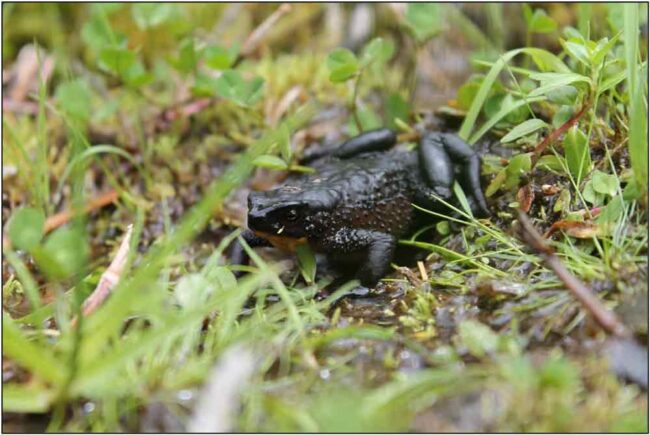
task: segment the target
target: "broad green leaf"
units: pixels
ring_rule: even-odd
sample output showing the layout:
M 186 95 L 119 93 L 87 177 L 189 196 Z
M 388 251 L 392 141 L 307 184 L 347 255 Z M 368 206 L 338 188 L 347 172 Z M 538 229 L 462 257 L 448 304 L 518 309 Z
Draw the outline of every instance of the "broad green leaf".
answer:
M 220 46 L 209 46 L 204 51 L 204 57 L 206 65 L 211 68 L 219 70 L 225 70 L 230 68 L 234 65 L 239 53 L 239 48 L 236 44 L 227 49 Z
M 559 40 L 569 55 L 580 62 L 586 66 L 590 66 L 590 59 L 588 50 L 587 46 L 581 43 L 571 41 L 567 41 Z
M 485 196 L 490 197 L 496 193 L 501 187 L 506 180 L 508 175 L 506 169 L 507 168 L 502 168 L 497 174 L 487 187 L 485 191 Z
M 178 57 L 171 59 L 170 62 L 176 69 L 183 73 L 188 73 L 194 71 L 197 65 L 200 55 L 196 50 L 193 38 L 186 38 L 180 43 Z
M 599 67 L 601 63 L 605 58 L 612 50 L 618 39 L 622 33 L 620 30 L 610 41 L 608 38 L 604 38 L 599 41 L 596 47 L 593 51 L 591 55 L 591 62 L 595 67 Z
M 115 38 L 117 43 L 124 43 L 126 39 L 124 35 L 119 35 L 111 28 L 109 26 L 108 22 L 97 15 L 93 15 L 83 26 L 81 30 L 81 38 L 83 41 L 94 54 L 98 54 L 103 47 L 113 44 Z
M 132 5 L 132 14 L 135 22 L 140 29 L 146 29 L 158 26 L 172 19 L 177 9 L 175 5 L 170 3 L 136 3 Z
M 233 70 L 226 70 L 215 82 L 216 91 L 219 96 L 230 99 L 238 104 L 242 106 L 251 106 L 261 98 L 263 93 L 264 81 L 261 77 L 255 77 L 248 81 L 244 80 L 238 71 Z
M 553 117 L 552 122 L 553 127 L 558 128 L 569 120 L 574 114 L 574 110 L 572 106 L 561 106 L 559 110 L 555 113 Z
M 56 89 L 55 95 L 59 106 L 65 114 L 74 119 L 80 121 L 85 121 L 89 118 L 91 111 L 91 95 L 90 90 L 86 82 L 81 79 L 76 79 L 71 81 L 62 83 Z
M 594 191 L 593 186 L 593 180 L 590 180 L 585 183 L 582 194 L 583 198 L 588 202 L 596 206 L 602 205 L 604 202 L 605 195 Z
M 316 261 L 315 256 L 309 246 L 305 244 L 306 245 L 299 245 L 296 250 L 296 252 L 301 273 L 306 282 L 310 284 L 314 282 L 316 271 Z
M 336 48 L 328 55 L 327 62 L 327 66 L 331 73 L 329 78 L 333 82 L 342 82 L 347 80 L 355 75 L 359 68 L 359 62 L 355 55 L 349 49 L 341 48 Z
M 45 217 L 42 211 L 32 208 L 20 208 L 13 213 L 7 224 L 8 234 L 12 244 L 22 250 L 29 251 L 39 245 L 44 233 L 44 229 Z
M 107 46 L 102 49 L 99 54 L 100 66 L 104 69 L 117 75 L 121 76 L 135 63 L 136 59 L 135 53 L 127 48 L 118 46 Z
M 437 35 L 443 29 L 444 15 L 444 5 L 433 3 L 409 3 L 407 7 L 405 16 L 406 24 L 413 33 L 415 37 L 419 42 L 423 42 Z
M 288 167 L 287 163 L 279 157 L 271 155 L 263 155 L 258 157 L 253 160 L 253 165 L 260 167 L 277 170 L 286 170 Z
M 615 87 L 620 83 L 626 78 L 626 70 L 621 70 L 621 71 L 611 76 L 610 76 L 603 80 L 598 89 L 598 93 L 603 93 Z
M 393 55 L 394 47 L 382 38 L 375 38 L 367 44 L 363 49 L 363 54 L 361 55 L 360 64 L 361 68 L 364 68 L 373 62 L 387 62 Z
M 194 83 L 191 89 L 193 94 L 197 96 L 211 97 L 217 94 L 217 79 L 209 75 L 200 72 L 195 75 L 194 79 Z
M 507 134 L 501 139 L 501 143 L 505 143 L 513 141 L 529 134 L 535 131 L 547 126 L 547 123 L 540 119 L 530 119 L 520 124 L 515 127 Z
M 578 92 L 575 87 L 571 86 L 560 86 L 552 89 L 546 92 L 545 94 L 548 100 L 549 101 L 556 104 L 568 106 L 574 104 L 578 96 Z
M 587 136 L 575 125 L 566 133 L 563 144 L 564 144 L 565 156 L 568 168 L 571 174 L 575 179 L 577 184 L 588 174 L 592 167 L 592 163 L 588 145 Z
M 556 155 L 551 154 L 547 155 L 541 156 L 537 162 L 536 167 L 543 168 L 559 173 L 564 172 L 564 166 L 562 161 Z
M 530 171 L 531 165 L 530 153 L 521 153 L 523 154 L 518 154 L 511 157 L 506 168 L 508 175 L 522 175 L 529 171 Z
M 480 81 L 474 80 L 470 80 L 463 84 L 458 90 L 457 95 L 457 99 L 458 105 L 461 109 L 465 110 L 469 109 L 481 85 Z
M 142 63 L 137 59 L 130 67 L 123 72 L 122 77 L 123 79 L 130 87 L 135 88 L 145 85 L 153 81 L 153 74 L 147 72 L 144 67 Z
M 592 175 L 592 186 L 595 192 L 600 193 L 607 195 L 611 197 L 615 196 L 619 188 L 619 184 L 618 180 L 616 176 L 612 174 L 607 174 L 599 170 L 595 170 Z
M 617 195 L 612 198 L 598 216 L 596 220 L 599 223 L 613 223 L 617 221 L 621 216 L 625 208 L 625 204 L 621 195 Z
M 532 91 L 529 96 L 533 97 L 541 95 L 548 94 L 549 91 L 575 83 L 583 82 L 588 84 L 592 81 L 587 77 L 579 74 L 571 73 L 535 73 L 530 75 L 530 78 L 534 80 L 539 80 L 541 83 L 540 87 Z

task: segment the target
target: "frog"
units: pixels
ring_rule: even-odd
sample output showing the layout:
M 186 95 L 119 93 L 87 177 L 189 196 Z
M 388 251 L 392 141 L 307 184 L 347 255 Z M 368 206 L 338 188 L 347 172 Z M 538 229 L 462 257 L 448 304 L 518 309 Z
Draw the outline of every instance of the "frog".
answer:
M 388 272 L 399 240 L 421 227 L 423 221 L 432 217 L 414 207 L 442 212 L 448 203 L 454 201 L 453 184 L 458 181 L 474 214 L 486 218 L 490 213 L 481 187 L 480 172 L 481 158 L 472 147 L 453 133 L 439 132 L 422 132 L 416 150 L 393 149 L 398 141 L 398 134 L 391 129 L 383 128 L 365 132 L 344 142 L 340 146 L 315 153 L 302 160 L 300 164 L 309 164 L 315 172 L 287 180 L 277 188 L 265 191 L 252 191 L 248 197 L 247 228 L 241 235 L 251 247 L 272 246 L 287 251 L 295 251 L 299 245 L 308 245 L 313 252 L 323 254 L 335 265 L 352 267 L 356 279 L 367 288 L 375 286 Z

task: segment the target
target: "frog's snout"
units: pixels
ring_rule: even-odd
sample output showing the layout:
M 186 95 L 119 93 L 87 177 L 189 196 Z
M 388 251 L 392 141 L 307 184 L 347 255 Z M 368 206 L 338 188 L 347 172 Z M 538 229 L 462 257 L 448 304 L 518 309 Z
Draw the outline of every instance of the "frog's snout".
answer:
M 269 221 L 268 211 L 269 213 L 268 207 L 265 207 L 261 200 L 263 194 L 259 192 L 251 192 L 248 197 L 248 210 L 247 219 L 249 228 L 255 230 L 263 230 L 267 231 L 274 229 L 269 227 L 275 226 Z

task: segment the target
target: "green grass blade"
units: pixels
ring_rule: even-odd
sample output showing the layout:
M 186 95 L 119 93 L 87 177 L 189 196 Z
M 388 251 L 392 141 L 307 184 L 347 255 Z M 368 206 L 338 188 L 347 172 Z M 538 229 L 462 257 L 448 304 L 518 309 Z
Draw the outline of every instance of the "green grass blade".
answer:
M 52 392 L 44 388 L 43 386 L 33 385 L 26 386 L 9 384 L 3 386 L 2 397 L 2 408 L 3 412 L 27 413 L 44 413 L 48 411 L 52 400 L 54 396 Z
M 130 162 L 142 172 L 142 169 L 134 157 L 127 152 L 113 145 L 106 145 L 94 145 L 91 147 L 76 155 L 67 165 L 64 172 L 60 178 L 58 183 L 57 192 L 61 192 L 62 188 L 73 169 L 84 160 L 99 154 L 114 154 L 124 158 Z
M 630 159 L 636 182 L 640 192 L 647 192 L 648 162 L 647 113 L 647 89 L 638 79 L 638 66 L 637 62 L 639 47 L 639 5 L 635 3 L 627 3 L 623 4 L 624 12 L 624 41 L 626 64 L 628 91 L 630 98 L 628 109 L 629 117 L 629 146 Z
M 534 98 L 528 98 L 516 101 L 509 105 L 503 107 L 488 120 L 484 123 L 478 131 L 472 135 L 468 142 L 468 143 L 473 144 L 477 142 L 486 133 L 510 113 L 522 106 L 532 103 L 546 100 L 546 97 L 536 97 Z
M 486 76 L 481 85 L 460 128 L 458 135 L 464 140 L 468 140 L 482 108 L 489 95 L 489 93 L 498 76 L 508 63 L 512 59 L 519 54 L 527 54 L 546 66 L 545 68 L 554 70 L 554 72 L 567 73 L 571 72 L 561 60 L 551 53 L 545 50 L 527 47 L 509 51 L 500 57 L 494 64 Z
M 3 313 L 2 318 L 3 332 L 2 330 L 3 346 L 3 356 L 12 360 L 21 366 L 29 370 L 36 376 L 55 385 L 60 385 L 63 381 L 67 372 L 66 367 L 49 351 L 45 347 L 36 345 L 25 337 L 18 327 L 7 313 Z

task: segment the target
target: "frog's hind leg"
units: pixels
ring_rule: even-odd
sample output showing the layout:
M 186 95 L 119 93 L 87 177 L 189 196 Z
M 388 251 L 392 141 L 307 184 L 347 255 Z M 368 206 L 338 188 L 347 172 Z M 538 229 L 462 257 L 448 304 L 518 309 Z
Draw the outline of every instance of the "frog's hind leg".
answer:
M 306 164 L 327 156 L 333 156 L 342 159 L 350 158 L 363 153 L 369 152 L 384 151 L 393 147 L 397 141 L 397 136 L 394 131 L 386 128 L 368 131 L 350 139 L 338 146 L 333 148 L 319 149 L 308 153 L 303 156 L 300 161 L 301 164 Z
M 460 177 L 459 182 L 468 196 L 468 201 L 476 213 L 486 217 L 490 215 L 485 198 L 482 191 L 480 181 L 480 159 L 478 155 L 469 145 L 453 134 L 434 132 L 424 136 L 419 147 L 420 161 L 425 173 L 429 186 L 434 190 L 436 194 L 444 199 L 450 199 L 452 195 L 452 189 L 454 178 L 454 163 L 460 167 Z

